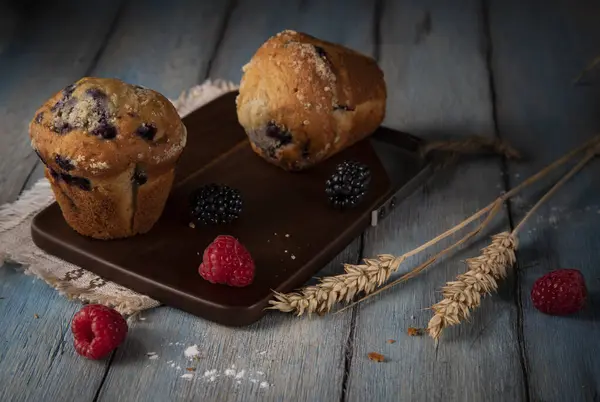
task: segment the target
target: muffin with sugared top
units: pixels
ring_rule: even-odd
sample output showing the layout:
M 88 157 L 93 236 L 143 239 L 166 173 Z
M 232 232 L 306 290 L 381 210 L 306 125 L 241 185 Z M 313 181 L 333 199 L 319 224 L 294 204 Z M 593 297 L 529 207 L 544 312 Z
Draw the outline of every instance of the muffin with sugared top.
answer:
M 45 172 L 66 222 L 79 234 L 100 239 L 124 238 L 149 231 L 161 215 L 172 186 L 176 164 L 186 144 L 186 129 L 172 103 L 158 92 L 139 86 L 129 84 L 117 79 L 86 77 L 56 93 L 37 110 L 29 128 L 32 146 L 45 166 Z

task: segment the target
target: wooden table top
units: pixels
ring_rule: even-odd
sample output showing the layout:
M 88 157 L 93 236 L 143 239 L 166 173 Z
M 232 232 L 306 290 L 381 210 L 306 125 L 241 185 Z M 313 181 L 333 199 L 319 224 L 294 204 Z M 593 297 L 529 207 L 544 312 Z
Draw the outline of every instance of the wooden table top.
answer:
M 600 72 L 590 74 L 582 86 L 572 81 L 600 51 L 600 2 L 490 0 L 457 2 L 402 0 L 333 0 L 121 1 L 85 2 L 70 0 L 59 2 L 0 3 L 0 204 L 13 201 L 43 174 L 29 143 L 26 126 L 36 108 L 51 94 L 84 75 L 112 76 L 155 89 L 172 98 L 206 78 L 239 81 L 242 67 L 265 39 L 283 29 L 303 31 L 375 56 L 385 72 L 389 95 L 386 125 L 427 139 L 479 135 L 503 138 L 527 155 L 526 161 L 516 162 L 494 158 L 467 162 L 441 173 L 393 211 L 381 224 L 366 231 L 318 275 L 341 272 L 341 262 L 352 262 L 381 253 L 400 254 L 421 244 L 470 215 L 566 151 L 600 131 Z M 94 362 L 78 357 L 73 348 L 69 321 L 82 304 L 66 300 L 55 290 L 6 263 L 0 270 L 0 401 L 545 401 L 600 401 L 600 299 L 600 195 L 597 190 L 600 167 L 595 161 L 547 203 L 521 233 L 517 265 L 496 295 L 486 298 L 469 322 L 447 330 L 437 348 L 429 337 L 408 337 L 407 327 L 425 327 L 432 313 L 427 308 L 440 299 L 439 288 L 465 269 L 463 261 L 489 242 L 486 237 L 431 267 L 421 276 L 340 314 L 308 319 L 272 312 L 255 325 L 240 329 L 226 328 L 168 307 L 153 309 L 131 324 L 127 341 L 106 360 Z M 576 316 L 563 318 L 542 315 L 533 307 L 529 295 L 532 283 L 542 274 L 557 268 L 578 268 L 584 273 L 591 297 L 587 309 Z M 486 235 L 507 229 L 520 219 L 544 189 L 542 185 L 513 199 Z M 183 351 L 193 344 L 201 351 L 193 379 L 181 378 L 190 364 Z M 368 352 L 384 353 L 386 363 L 370 362 Z M 411 260 L 411 265 L 425 259 L 426 255 Z

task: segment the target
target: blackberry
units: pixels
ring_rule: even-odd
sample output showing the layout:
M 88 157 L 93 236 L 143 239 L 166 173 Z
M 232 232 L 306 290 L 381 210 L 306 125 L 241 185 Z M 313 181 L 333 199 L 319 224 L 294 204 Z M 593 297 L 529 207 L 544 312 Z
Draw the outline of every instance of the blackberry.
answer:
M 208 224 L 219 224 L 230 223 L 238 218 L 242 210 L 242 198 L 239 190 L 223 185 L 213 184 L 209 184 L 198 189 L 191 194 L 190 199 L 192 219 L 197 223 Z
M 335 171 L 326 182 L 326 191 L 330 204 L 337 209 L 344 209 L 354 207 L 360 203 L 368 190 L 371 179 L 371 173 L 369 167 L 356 161 L 345 161 L 337 165 Z

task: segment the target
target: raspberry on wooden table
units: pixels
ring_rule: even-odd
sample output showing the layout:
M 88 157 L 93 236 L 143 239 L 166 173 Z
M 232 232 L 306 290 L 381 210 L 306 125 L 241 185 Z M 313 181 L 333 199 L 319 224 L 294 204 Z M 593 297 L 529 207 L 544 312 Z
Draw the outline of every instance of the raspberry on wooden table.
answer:
M 77 353 L 87 358 L 96 360 L 104 357 L 114 350 L 122 343 L 126 336 L 128 331 L 128 326 L 126 321 L 121 314 L 114 310 L 105 306 L 96 304 L 90 304 L 83 307 L 73 318 L 71 327 L 74 338 L 74 346 Z
M 219 235 L 205 250 L 203 256 L 203 261 L 199 268 L 199 274 L 206 280 L 212 283 L 219 284 L 224 284 L 235 287 L 243 287 L 251 284 L 254 278 L 255 266 L 253 259 L 248 251 L 238 240 L 231 236 L 225 235 Z
M 572 314 L 580 310 L 584 306 L 587 296 L 587 291 L 584 278 L 580 271 L 573 269 L 560 269 L 548 273 L 537 279 L 532 288 L 531 293 L 531 298 L 534 306 L 540 311 L 546 314 L 553 315 L 567 315 Z

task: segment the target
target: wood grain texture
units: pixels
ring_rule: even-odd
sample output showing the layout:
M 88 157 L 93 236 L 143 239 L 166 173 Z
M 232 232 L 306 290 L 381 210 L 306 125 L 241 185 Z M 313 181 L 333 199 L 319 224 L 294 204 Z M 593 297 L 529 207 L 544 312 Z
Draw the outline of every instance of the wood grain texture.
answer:
M 151 400 L 190 400 L 201 397 L 204 401 L 288 401 L 338 400 L 342 393 L 346 344 L 350 329 L 351 313 L 322 319 L 297 319 L 288 315 L 273 312 L 254 325 L 241 329 L 226 328 L 169 308 L 161 308 L 148 313 L 147 320 L 134 324 L 132 335 L 116 356 L 99 395 L 99 401 L 126 400 L 138 401 Z M 299 14 L 297 19 L 292 15 L 299 9 L 317 19 L 316 26 L 326 27 L 331 14 L 321 13 L 324 6 L 318 3 L 247 1 L 238 2 L 230 17 L 229 23 L 210 73 L 211 78 L 235 79 L 235 75 L 260 44 L 271 35 L 285 28 L 303 30 L 303 14 Z M 371 38 L 372 27 L 365 25 L 361 34 L 352 31 L 361 14 L 374 9 L 365 0 L 350 21 L 339 25 L 338 37 L 345 38 L 345 33 L 349 34 L 348 44 L 370 52 L 374 45 L 365 45 L 365 37 Z M 328 274 L 341 271 L 343 262 L 358 260 L 360 242 L 358 238 L 319 274 Z M 197 362 L 186 362 L 183 351 L 192 344 L 197 344 L 203 357 Z M 145 352 L 156 352 L 160 359 L 151 361 L 145 356 Z M 229 368 L 242 377 L 235 379 L 225 374 Z M 318 34 L 325 34 L 332 31 L 322 27 Z M 184 374 L 194 374 L 192 379 L 180 378 Z M 188 367 L 196 367 L 195 372 L 184 371 Z
M 0 159 L 0 204 L 15 200 L 35 165 L 37 158 L 31 148 L 27 130 L 28 124 L 37 108 L 51 95 L 86 73 L 105 39 L 120 5 L 120 0 L 111 0 L 103 3 L 102 7 L 91 7 L 84 3 L 70 0 L 58 3 L 29 4 L 22 12 L 28 18 L 19 24 L 12 36 L 11 43 L 3 53 L 0 65 Z
M 233 12 L 228 28 L 225 32 L 216 57 L 211 66 L 210 77 L 224 79 L 239 83 L 242 66 L 248 62 L 260 45 L 270 37 L 285 29 L 301 31 L 323 39 L 349 46 L 358 51 L 372 55 L 375 48 L 374 28 L 375 2 L 365 0 L 329 1 L 308 0 L 298 1 L 252 0 L 254 1 L 239 1 Z
M 93 400 L 100 388 L 111 361 L 91 362 L 79 357 L 71 346 L 70 318 L 82 305 L 67 300 L 45 284 L 17 273 L 8 276 L 9 268 L 3 267 L 0 271 L 7 279 L 1 284 L 14 291 L 2 301 L 6 318 L 2 320 L 4 332 L 0 332 L 2 343 L 10 344 L 0 359 L 0 379 L 7 381 L 1 389 L 7 400 L 45 400 L 44 395 L 51 400 Z M 156 85 L 168 95 L 174 95 L 204 79 L 211 54 L 210 46 L 217 41 L 220 20 L 224 20 L 226 4 L 217 9 L 212 2 L 193 3 L 181 1 L 175 11 L 167 13 L 163 3 L 142 4 L 130 3 L 123 11 L 112 33 L 117 39 L 105 44 L 106 50 L 99 58 L 97 66 L 83 68 L 79 74 L 106 76 L 116 76 L 137 83 L 150 86 Z M 164 32 L 158 38 L 138 28 L 149 26 L 139 23 L 139 18 L 149 21 Z M 76 8 L 69 11 L 63 10 L 67 18 L 83 22 L 92 17 Z M 38 49 L 45 38 L 30 38 L 31 48 Z M 37 92 L 28 94 L 31 98 L 44 97 L 45 85 Z M 98 25 L 110 26 L 113 15 L 106 21 L 97 21 Z M 41 177 L 42 170 L 38 164 L 32 176 Z M 57 33 L 60 39 L 73 34 L 66 31 Z M 48 61 L 48 66 L 60 68 L 60 63 Z M 34 320 L 30 310 L 35 310 L 41 320 Z M 32 326 L 39 323 L 45 323 L 40 332 Z M 31 318 L 26 320 L 18 311 L 26 311 Z M 157 48 L 162 49 L 160 57 L 151 51 Z M 131 66 L 131 56 L 141 64 Z M 189 16 L 184 25 L 179 25 L 185 15 Z M 26 336 L 28 331 L 32 331 L 33 342 Z M 107 58 L 111 60 L 119 60 L 120 64 L 106 62 Z M 19 63 L 19 57 L 13 57 L 11 63 Z M 150 56 L 155 57 L 161 64 L 153 63 Z M 10 381 L 15 376 L 21 377 L 20 381 Z M 79 77 L 75 75 L 68 78 L 71 82 Z M 89 9 L 88 13 L 95 13 L 100 16 L 97 11 Z M 27 52 L 27 48 L 19 48 L 19 52 Z M 74 41 L 73 46 L 85 47 Z M 118 40 L 122 35 L 125 44 Z M 84 35 L 82 41 L 91 39 Z M 204 37 L 205 42 L 196 40 Z M 27 297 L 33 293 L 37 297 Z M 30 178 L 31 185 L 36 181 Z M 3 182 L 2 191 L 6 188 Z
M 0 266 L 0 357 L 0 401 L 91 401 L 100 385 L 108 362 L 104 361 L 94 362 L 79 357 L 74 350 L 70 330 L 70 322 L 73 315 L 82 305 L 70 301 L 40 280 L 23 274 L 22 269 L 12 265 Z
M 289 401 L 339 400 L 343 373 L 344 347 L 349 331 L 350 314 L 311 320 L 297 319 L 283 314 L 271 313 L 257 323 L 245 328 L 229 328 L 210 323 L 180 311 L 168 308 L 160 308 L 143 315 L 147 320 L 133 324 L 131 333 L 123 347 L 118 351 L 101 391 L 99 401 L 125 400 L 130 401 L 176 401 L 200 399 L 204 401 Z M 340 254 L 328 268 L 339 270 L 341 263 L 358 259 L 353 247 Z M 198 360 L 191 361 L 184 356 L 185 348 L 196 344 L 201 354 Z M 156 360 L 148 360 L 147 352 L 156 352 L 160 357 Z M 193 374 L 191 379 L 181 378 L 185 374 Z M 194 373 L 186 368 L 196 368 Z
M 358 307 L 346 399 L 350 401 L 380 400 L 385 401 L 524 401 L 526 393 L 520 362 L 516 328 L 517 310 L 511 281 L 505 282 L 496 297 L 485 300 L 470 322 L 446 331 L 437 349 L 429 336 L 411 337 L 406 334 L 409 327 L 425 328 L 432 314 L 428 308 L 440 299 L 439 287 L 466 269 L 461 260 L 478 254 L 478 250 L 489 242 L 487 236 L 508 227 L 507 213 L 501 215 L 479 241 L 434 265 L 419 277 L 373 298 Z M 383 67 L 390 92 L 386 125 L 429 139 L 479 134 L 494 136 L 493 115 L 485 53 L 485 39 L 481 5 L 475 1 L 448 4 L 429 1 L 390 1 L 384 2 L 382 10 L 380 63 Z M 501 168 L 498 159 L 464 163 L 458 167 L 440 173 L 421 191 L 402 203 L 377 227 L 366 231 L 364 253 L 367 258 L 383 253 L 401 254 L 422 244 L 470 215 L 496 198 L 502 190 Z M 432 254 L 428 253 L 407 261 L 401 271 L 406 272 Z M 386 362 L 377 364 L 366 357 L 371 351 L 386 355 Z M 391 338 L 397 343 L 386 343 Z
M 14 2 L 4 0 L 0 2 L 0 60 L 12 41 L 14 35 L 18 25 L 24 18 L 22 8 L 18 7 Z
M 98 9 L 75 2 L 65 2 L 32 8 L 23 5 L 18 14 L 24 19 L 16 19 L 10 43 L 0 56 L 0 204 L 17 196 L 36 160 L 30 147 L 27 132 L 27 124 L 32 114 L 48 95 L 77 78 L 89 68 L 118 9 L 119 3 L 111 0 Z M 70 318 L 81 305 L 69 301 L 42 282 L 17 271 L 14 266 L 0 266 L 0 393 L 0 400 L 20 401 L 59 400 L 91 400 L 100 384 L 107 362 L 90 362 L 76 357 L 69 331 Z M 65 25 L 64 29 L 58 29 L 47 21 Z M 70 12 L 77 15 L 82 19 L 69 20 Z
M 597 401 L 600 397 L 600 348 L 599 304 L 600 284 L 600 252 L 597 246 L 600 242 L 600 196 L 597 190 L 600 165 L 595 160 L 552 198 L 526 225 L 521 233 L 518 257 L 520 299 L 523 309 L 522 328 L 526 354 L 531 401 Z M 552 2 L 552 8 L 537 2 L 526 4 L 516 1 L 491 1 L 489 9 L 490 30 L 493 47 L 493 66 L 497 103 L 497 117 L 500 134 L 528 155 L 527 163 L 509 165 L 508 182 L 512 187 L 531 174 L 600 131 L 600 74 L 596 71 L 586 76 L 580 85 L 573 85 L 573 81 L 590 61 L 600 54 L 600 3 L 588 1 L 575 4 L 565 1 Z M 590 298 L 587 309 L 571 317 L 554 317 L 541 314 L 531 305 L 530 292 L 534 281 L 543 274 L 559 268 L 576 268 L 581 270 L 587 282 Z M 550 185 L 549 181 L 513 200 L 511 205 L 515 224 Z
M 121 15 L 120 20 L 93 73 L 99 76 L 108 76 L 120 78 L 128 82 L 150 87 L 173 99 L 178 97 L 181 92 L 201 82 L 206 78 L 209 64 L 213 55 L 226 20 L 230 1 L 197 1 L 179 0 L 169 2 L 168 6 L 162 0 L 135 0 L 127 3 Z
M 150 87 L 175 100 L 181 92 L 206 79 L 209 64 L 225 22 L 230 1 L 220 1 L 216 2 L 202 1 L 192 2 L 185 0 L 172 1 L 167 8 L 164 2 L 159 0 L 143 1 L 127 1 L 120 13 L 119 20 L 95 66 L 90 75 L 105 77 L 115 77 L 131 83 Z M 39 161 L 23 187 L 29 188 L 43 176 L 43 165 Z

